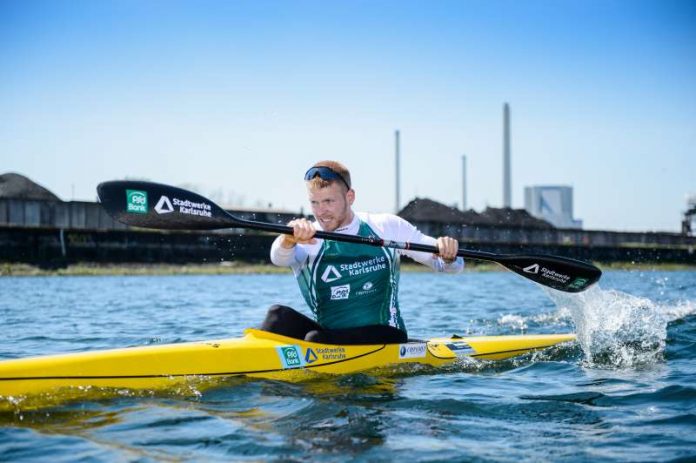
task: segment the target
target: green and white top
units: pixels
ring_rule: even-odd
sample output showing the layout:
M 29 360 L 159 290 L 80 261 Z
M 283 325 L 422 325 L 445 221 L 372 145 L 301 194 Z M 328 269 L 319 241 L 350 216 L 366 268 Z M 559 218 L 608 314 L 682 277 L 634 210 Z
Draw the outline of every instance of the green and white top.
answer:
M 448 265 L 440 257 L 430 253 L 379 247 L 317 239 L 316 244 L 299 244 L 289 250 L 280 246 L 280 237 L 275 240 L 271 249 L 271 261 L 277 266 L 291 266 L 297 279 L 302 295 L 315 316 L 318 323 L 328 329 L 350 328 L 376 324 L 387 325 L 406 331 L 399 309 L 398 292 L 400 255 L 404 254 L 438 272 L 457 273 L 462 271 L 465 261 L 460 257 Z M 395 215 L 356 213 L 351 224 L 334 231 L 343 234 L 377 237 L 387 240 L 436 245 L 436 239 L 423 234 L 408 222 Z M 313 222 L 314 228 L 322 230 L 318 222 Z

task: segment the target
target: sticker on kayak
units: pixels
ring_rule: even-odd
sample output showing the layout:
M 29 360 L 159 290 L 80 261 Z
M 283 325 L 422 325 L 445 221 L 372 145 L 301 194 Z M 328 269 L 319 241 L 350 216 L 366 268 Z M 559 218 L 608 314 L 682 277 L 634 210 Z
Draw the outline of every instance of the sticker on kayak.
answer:
M 410 343 L 406 344 L 401 344 L 399 347 L 399 359 L 412 358 L 422 358 L 426 357 L 427 348 L 425 343 Z
M 303 356 L 302 356 L 300 347 L 295 345 L 291 345 L 287 346 L 282 346 L 276 347 L 277 352 L 281 361 L 283 369 L 294 368 L 299 368 L 305 366 L 305 362 Z
M 316 354 L 312 349 L 313 348 L 307 348 L 306 353 L 304 358 L 307 364 L 310 364 L 315 362 L 318 358 Z
M 451 350 L 457 355 L 466 355 L 475 353 L 475 350 L 467 343 L 463 341 L 456 341 L 445 344 Z

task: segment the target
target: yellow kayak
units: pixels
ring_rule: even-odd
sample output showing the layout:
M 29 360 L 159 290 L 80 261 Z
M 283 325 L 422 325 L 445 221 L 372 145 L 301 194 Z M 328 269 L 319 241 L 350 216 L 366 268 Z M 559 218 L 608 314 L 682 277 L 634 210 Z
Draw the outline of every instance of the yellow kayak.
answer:
M 311 378 L 312 372 L 326 374 L 346 374 L 399 364 L 416 363 L 437 367 L 453 362 L 459 357 L 471 357 L 490 360 L 501 360 L 576 339 L 574 334 L 495 336 L 438 338 L 427 341 L 413 341 L 403 344 L 357 345 L 330 345 L 307 342 L 255 329 L 247 329 L 242 338 L 138 347 L 56 355 L 0 361 L 0 397 L 11 400 L 21 397 L 54 393 L 60 390 L 70 389 L 74 394 L 96 388 L 139 390 L 160 390 L 170 388 L 193 378 L 211 379 L 234 376 L 243 376 L 296 382 Z

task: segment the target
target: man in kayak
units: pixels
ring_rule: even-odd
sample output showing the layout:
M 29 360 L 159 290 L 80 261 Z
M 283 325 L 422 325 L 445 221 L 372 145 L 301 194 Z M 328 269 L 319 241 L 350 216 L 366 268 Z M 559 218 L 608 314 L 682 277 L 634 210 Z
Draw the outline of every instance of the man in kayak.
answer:
M 303 218 L 290 221 L 288 225 L 294 229 L 294 235 L 281 234 L 274 242 L 271 249 L 271 261 L 278 266 L 290 266 L 296 276 L 302 295 L 315 316 L 315 321 L 286 306 L 276 305 L 271 307 L 260 329 L 308 341 L 335 344 L 401 343 L 409 339 L 399 310 L 398 293 L 400 255 L 404 254 L 438 272 L 455 273 L 461 272 L 464 266 L 463 258 L 457 256 L 458 242 L 450 237 L 433 238 L 423 234 L 408 222 L 395 215 L 353 212 L 352 207 L 355 197 L 349 170 L 337 161 L 321 161 L 306 171 L 305 179 L 312 211 L 316 221 L 311 222 Z M 437 246 L 439 253 L 434 254 L 317 239 L 313 237 L 317 230 L 354 235 L 378 237 L 387 240 L 425 244 Z

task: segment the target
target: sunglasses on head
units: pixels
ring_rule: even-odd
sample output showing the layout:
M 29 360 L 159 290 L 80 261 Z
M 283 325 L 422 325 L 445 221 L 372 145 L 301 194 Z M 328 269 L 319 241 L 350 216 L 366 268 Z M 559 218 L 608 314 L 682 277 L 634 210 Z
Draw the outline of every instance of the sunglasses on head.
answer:
M 339 180 L 344 183 L 350 191 L 351 187 L 342 175 L 341 175 L 330 168 L 325 166 L 320 166 L 318 167 L 313 167 L 308 170 L 305 175 L 304 180 L 309 181 L 318 176 L 322 179 L 328 181 Z

